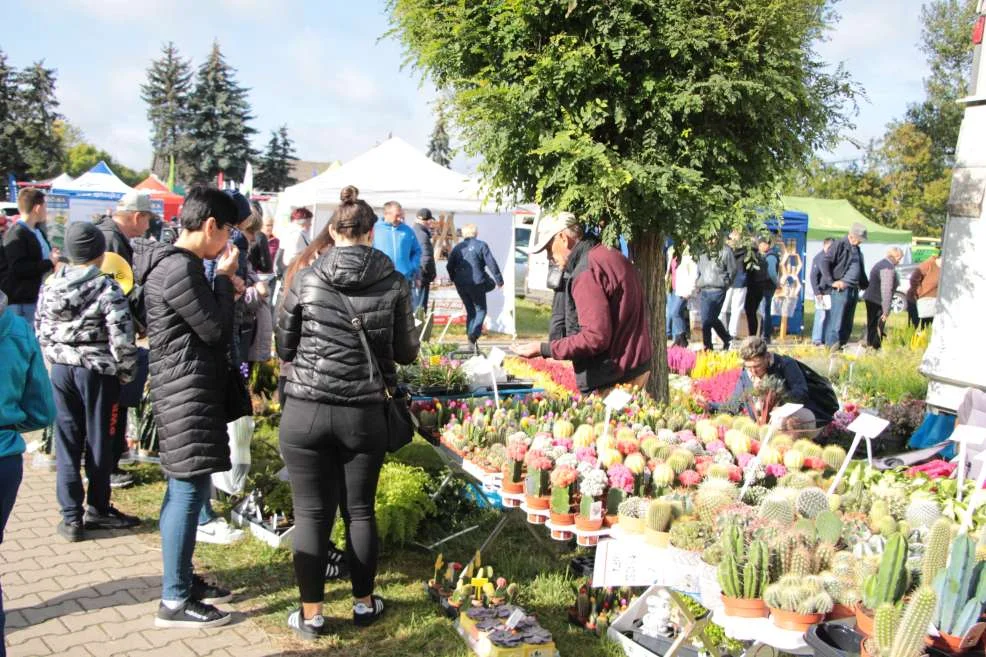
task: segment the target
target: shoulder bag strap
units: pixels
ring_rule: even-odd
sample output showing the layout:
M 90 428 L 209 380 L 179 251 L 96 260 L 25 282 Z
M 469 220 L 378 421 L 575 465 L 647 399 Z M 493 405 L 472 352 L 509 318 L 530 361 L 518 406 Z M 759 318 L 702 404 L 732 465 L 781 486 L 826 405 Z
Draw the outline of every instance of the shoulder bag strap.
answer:
M 362 344 L 368 360 L 369 376 L 369 381 L 372 382 L 374 377 L 374 373 L 380 378 L 382 390 L 385 396 L 388 400 L 392 398 L 392 393 L 387 385 L 380 368 L 378 360 L 369 343 L 368 336 L 361 316 L 356 313 L 348 297 L 333 287 L 329 287 L 342 301 L 354 329 L 357 333 Z

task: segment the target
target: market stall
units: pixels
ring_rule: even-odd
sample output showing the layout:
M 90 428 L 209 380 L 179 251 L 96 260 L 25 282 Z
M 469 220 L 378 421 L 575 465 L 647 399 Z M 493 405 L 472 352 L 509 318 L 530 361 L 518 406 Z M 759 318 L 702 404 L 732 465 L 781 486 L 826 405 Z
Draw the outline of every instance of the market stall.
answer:
M 147 178 L 136 185 L 135 189 L 149 191 L 152 201 L 152 206 L 160 217 L 165 220 L 169 220 L 179 214 L 184 199 L 181 195 L 173 193 L 164 182 L 159 179 L 155 174 L 150 174 Z

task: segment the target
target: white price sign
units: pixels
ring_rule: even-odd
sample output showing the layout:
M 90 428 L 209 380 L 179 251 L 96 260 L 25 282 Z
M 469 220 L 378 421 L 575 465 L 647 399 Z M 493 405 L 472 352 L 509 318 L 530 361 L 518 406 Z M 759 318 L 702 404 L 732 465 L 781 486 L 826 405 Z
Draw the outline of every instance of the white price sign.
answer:
M 499 367 L 503 364 L 506 354 L 503 350 L 498 347 L 492 347 L 486 357 L 493 368 Z
M 632 399 L 632 395 L 626 391 L 621 389 L 614 389 L 604 400 L 604 406 L 612 411 L 618 411 L 625 407 L 628 402 Z

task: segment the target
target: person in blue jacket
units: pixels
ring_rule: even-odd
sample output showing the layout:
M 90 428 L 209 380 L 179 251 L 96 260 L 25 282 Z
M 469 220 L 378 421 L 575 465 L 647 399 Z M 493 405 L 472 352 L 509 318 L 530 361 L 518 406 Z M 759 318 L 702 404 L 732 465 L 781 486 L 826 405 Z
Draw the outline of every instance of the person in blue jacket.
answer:
M 384 217 L 375 223 L 373 247 L 385 253 L 393 262 L 396 270 L 404 276 L 409 282 L 414 283 L 420 275 L 420 268 L 422 253 L 420 245 L 413 229 L 405 224 L 403 210 L 400 204 L 395 201 L 389 201 L 384 206 Z
M 39 345 L 28 323 L 8 309 L 7 297 L 0 291 L 0 362 L 4 363 L 5 376 L 0 377 L 0 543 L 2 543 L 4 529 L 12 510 L 23 473 L 23 454 L 26 448 L 21 432 L 42 429 L 53 422 L 56 413 L 51 384 L 43 360 Z M 0 587 L 0 654 L 3 654 L 5 617 L 2 604 L 2 587 Z
M 504 283 L 500 269 L 488 244 L 478 239 L 478 230 L 476 224 L 466 224 L 462 229 L 463 240 L 452 249 L 447 262 L 447 271 L 465 307 L 467 315 L 467 336 L 474 353 L 479 353 L 478 340 L 481 334 L 487 311 L 486 294 L 496 287 L 502 287 Z M 492 278 L 486 271 L 492 272 Z
M 758 244 L 758 248 L 766 268 L 766 276 L 762 282 L 763 318 L 760 328 L 760 336 L 770 345 L 773 331 L 772 300 L 780 283 L 780 272 L 779 268 L 781 257 L 781 251 L 774 241 L 780 237 L 772 235 L 765 235 L 760 237 Z

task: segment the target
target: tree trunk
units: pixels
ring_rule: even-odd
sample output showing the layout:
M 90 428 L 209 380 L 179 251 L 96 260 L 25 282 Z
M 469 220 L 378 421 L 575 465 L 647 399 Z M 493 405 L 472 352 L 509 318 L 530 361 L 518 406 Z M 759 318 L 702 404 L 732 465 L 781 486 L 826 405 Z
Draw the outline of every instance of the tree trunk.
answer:
M 666 329 L 666 281 L 667 261 L 665 247 L 665 238 L 657 229 L 646 233 L 634 240 L 633 249 L 634 263 L 642 278 L 645 296 L 649 311 L 649 325 L 654 348 L 651 369 L 651 376 L 648 386 L 648 392 L 660 403 L 668 403 L 668 371 Z

